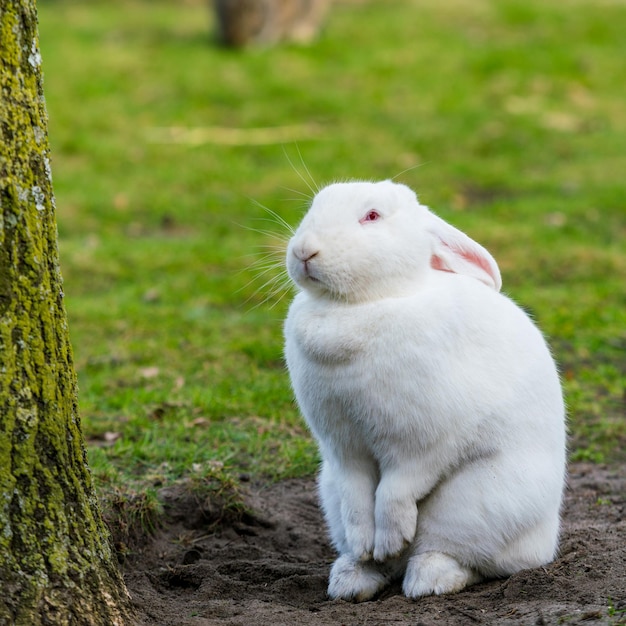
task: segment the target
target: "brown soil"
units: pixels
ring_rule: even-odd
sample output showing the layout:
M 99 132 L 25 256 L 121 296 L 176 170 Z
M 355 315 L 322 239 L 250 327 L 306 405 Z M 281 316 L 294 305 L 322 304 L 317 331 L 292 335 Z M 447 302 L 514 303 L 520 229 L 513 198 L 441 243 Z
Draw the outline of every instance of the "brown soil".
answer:
M 569 487 L 566 498 L 560 556 L 546 568 L 523 571 L 507 579 L 479 584 L 455 595 L 424 598 L 413 602 L 402 596 L 399 584 L 383 593 L 377 600 L 360 604 L 329 600 L 326 595 L 327 574 L 334 554 L 328 544 L 316 497 L 315 486 L 312 480 L 291 480 L 265 487 L 250 487 L 249 503 L 255 514 L 218 531 L 208 532 L 202 509 L 173 492 L 168 495 L 168 522 L 149 545 L 127 563 L 126 581 L 143 626 L 279 625 L 440 625 L 626 624 L 626 467 L 609 468 L 577 463 L 570 468 Z

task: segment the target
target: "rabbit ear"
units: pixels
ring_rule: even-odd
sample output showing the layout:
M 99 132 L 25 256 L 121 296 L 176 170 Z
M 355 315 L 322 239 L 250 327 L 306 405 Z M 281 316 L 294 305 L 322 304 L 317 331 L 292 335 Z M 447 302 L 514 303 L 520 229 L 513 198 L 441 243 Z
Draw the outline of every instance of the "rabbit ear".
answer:
M 474 277 L 498 292 L 502 285 L 500 271 L 495 260 L 487 250 L 460 231 L 429 211 L 428 216 L 427 229 L 433 236 L 434 247 L 430 265 L 435 269 Z

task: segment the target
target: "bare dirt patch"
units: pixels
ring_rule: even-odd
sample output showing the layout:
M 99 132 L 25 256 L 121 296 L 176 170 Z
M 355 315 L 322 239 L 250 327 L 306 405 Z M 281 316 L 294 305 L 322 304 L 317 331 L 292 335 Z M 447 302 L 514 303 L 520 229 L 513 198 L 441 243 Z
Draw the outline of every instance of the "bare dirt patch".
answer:
M 272 625 L 369 625 L 396 624 L 460 626 L 470 624 L 522 625 L 561 624 L 626 624 L 626 466 L 607 468 L 589 464 L 573 464 L 570 469 L 560 554 L 555 562 L 544 568 L 521 572 L 509 578 L 479 584 L 455 595 L 434 597 L 411 601 L 403 597 L 398 584 L 373 601 L 360 604 L 329 600 L 326 594 L 327 574 L 334 555 L 328 543 L 312 480 L 290 480 L 268 486 L 250 486 L 248 503 L 254 514 L 219 530 L 207 528 L 207 516 L 193 503 L 172 493 L 168 495 L 168 521 L 153 540 L 127 563 L 126 581 L 143 626 Z

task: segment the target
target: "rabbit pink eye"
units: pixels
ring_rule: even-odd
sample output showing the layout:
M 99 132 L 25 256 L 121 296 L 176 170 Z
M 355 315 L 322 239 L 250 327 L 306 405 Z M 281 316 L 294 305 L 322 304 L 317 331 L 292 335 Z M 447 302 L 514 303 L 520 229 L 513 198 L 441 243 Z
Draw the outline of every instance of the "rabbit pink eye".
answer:
M 379 213 L 375 210 L 371 210 L 367 212 L 367 213 L 360 221 L 360 223 L 368 222 L 372 222 L 377 220 L 381 217 Z

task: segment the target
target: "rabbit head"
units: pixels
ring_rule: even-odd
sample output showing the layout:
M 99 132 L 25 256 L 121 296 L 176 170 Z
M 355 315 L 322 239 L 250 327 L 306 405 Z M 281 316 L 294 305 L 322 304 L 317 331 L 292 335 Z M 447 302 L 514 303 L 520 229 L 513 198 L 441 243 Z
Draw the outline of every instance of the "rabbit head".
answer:
M 366 301 L 412 293 L 417 285 L 437 270 L 470 276 L 498 291 L 501 286 L 500 272 L 494 259 L 483 247 L 420 204 L 414 192 L 407 186 L 389 181 L 336 183 L 323 188 L 314 198 L 311 206 L 289 243 L 287 251 L 287 269 L 292 280 L 302 289 L 317 297 L 350 302 Z

